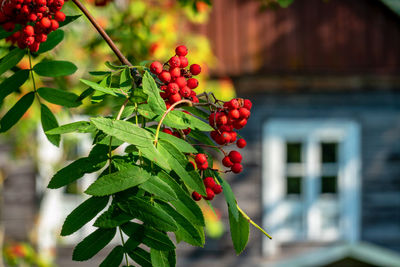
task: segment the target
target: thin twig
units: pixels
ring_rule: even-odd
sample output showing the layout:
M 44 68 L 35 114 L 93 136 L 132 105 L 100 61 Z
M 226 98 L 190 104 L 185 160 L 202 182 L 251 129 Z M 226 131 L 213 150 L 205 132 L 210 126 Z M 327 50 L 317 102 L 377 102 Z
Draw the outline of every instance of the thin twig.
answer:
M 129 66 L 133 66 L 117 47 L 115 44 L 104 30 L 97 22 L 95 19 L 86 8 L 79 0 L 72 0 L 75 4 L 89 20 L 91 23 L 96 29 L 102 37 L 107 43 L 113 51 L 118 58 L 122 64 Z
M 236 204 L 238 211 L 242 214 L 245 219 L 255 227 L 258 229 L 265 235 L 270 239 L 272 239 L 272 237 L 262 228 L 252 220 L 251 219 L 240 207 Z

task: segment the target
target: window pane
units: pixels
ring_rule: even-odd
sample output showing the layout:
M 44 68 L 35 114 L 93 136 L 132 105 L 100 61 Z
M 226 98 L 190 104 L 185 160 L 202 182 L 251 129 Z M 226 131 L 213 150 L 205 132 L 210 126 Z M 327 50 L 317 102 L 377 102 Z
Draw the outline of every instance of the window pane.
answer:
M 301 152 L 302 144 L 300 143 L 287 143 L 286 146 L 286 159 L 287 163 L 297 163 L 301 162 Z
M 301 177 L 287 177 L 287 194 L 290 195 L 300 195 L 301 193 L 302 181 Z
M 338 143 L 321 143 L 322 157 L 322 162 L 325 163 L 333 163 L 338 161 L 337 158 Z
M 321 193 L 337 193 L 337 176 L 323 176 L 321 182 Z

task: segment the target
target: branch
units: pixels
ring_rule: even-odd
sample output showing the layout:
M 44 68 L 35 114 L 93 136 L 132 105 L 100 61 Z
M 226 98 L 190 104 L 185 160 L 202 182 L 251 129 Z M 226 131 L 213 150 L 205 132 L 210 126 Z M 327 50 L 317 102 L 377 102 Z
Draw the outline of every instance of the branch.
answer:
M 89 20 L 99 33 L 113 51 L 123 65 L 132 66 L 133 66 L 121 52 L 105 31 L 103 29 L 97 22 L 95 19 L 86 8 L 79 0 L 72 0 L 74 3 L 82 12 Z

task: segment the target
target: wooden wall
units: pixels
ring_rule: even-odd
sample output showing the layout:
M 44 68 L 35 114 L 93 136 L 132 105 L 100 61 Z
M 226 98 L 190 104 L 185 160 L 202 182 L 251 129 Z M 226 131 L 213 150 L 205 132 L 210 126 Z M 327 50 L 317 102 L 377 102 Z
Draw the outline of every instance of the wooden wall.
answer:
M 234 76 L 251 73 L 312 73 L 357 74 L 362 73 L 385 74 L 393 74 L 400 73 L 400 18 L 382 3 L 378 0 L 359 0 L 355 1 L 341 0 L 296 0 L 288 9 L 268 10 L 260 13 L 258 2 L 253 0 L 215 0 L 208 25 L 192 25 L 193 29 L 208 36 L 211 40 L 213 49 L 219 61 L 219 66 L 213 71 L 217 75 L 227 75 Z

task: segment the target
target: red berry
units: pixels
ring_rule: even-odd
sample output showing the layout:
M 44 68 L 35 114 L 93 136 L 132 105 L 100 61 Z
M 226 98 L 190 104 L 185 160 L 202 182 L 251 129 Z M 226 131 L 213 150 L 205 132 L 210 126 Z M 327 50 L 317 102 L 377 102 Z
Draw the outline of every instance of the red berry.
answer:
M 163 69 L 163 65 L 159 62 L 157 61 L 155 61 L 151 63 L 150 67 L 150 71 L 153 73 L 157 75 L 161 73 Z
M 33 42 L 29 47 L 30 51 L 33 52 L 37 52 L 39 49 L 40 43 L 36 42 Z
M 59 11 L 57 11 L 56 13 L 55 11 L 54 18 L 55 20 L 59 22 L 61 22 L 65 21 L 66 17 L 66 16 L 63 12 Z
M 181 100 L 182 100 L 182 99 L 179 93 L 175 93 L 177 94 L 170 95 L 169 98 L 170 103 L 172 103 L 172 104 L 177 102 Z
M 187 84 L 186 79 L 185 77 L 177 77 L 175 81 L 176 85 L 177 83 L 180 89 L 184 88 Z
M 231 109 L 233 110 L 230 110 L 228 114 L 231 119 L 238 119 L 240 118 L 240 114 L 239 110 L 235 109 Z
M 213 188 L 216 184 L 213 178 L 211 177 L 206 177 L 203 181 L 203 182 L 207 189 L 208 188 Z
M 233 166 L 233 164 L 229 157 L 230 156 L 225 156 L 222 161 L 222 162 L 225 167 L 229 167 Z
M 171 77 L 176 79 L 177 78 L 181 76 L 181 69 L 178 67 L 177 67 L 170 69 L 170 71 Z
M 197 201 L 201 200 L 202 197 L 198 192 L 194 191 L 193 190 L 192 196 L 193 200 Z
M 35 34 L 33 26 L 28 25 L 24 27 L 23 31 L 24 35 L 29 36 L 33 36 Z
M 216 112 L 215 114 L 214 112 L 210 114 L 208 120 L 209 118 L 209 124 L 214 127 L 215 126 Z
M 181 89 L 180 90 L 179 92 L 181 96 L 186 98 L 190 97 L 191 93 L 191 89 L 186 86 L 187 87 L 185 87 Z
M 178 93 L 179 89 L 179 86 L 175 83 L 169 83 L 167 87 L 166 92 L 171 95 L 173 95 L 177 93 Z
M 38 33 L 40 34 L 36 34 L 35 37 L 35 41 L 41 43 L 45 42 L 47 39 L 47 35 L 43 33 Z
M 221 113 L 217 115 L 217 119 L 216 121 L 218 125 L 224 125 L 228 123 L 228 118 L 225 114 Z
M 231 141 L 231 134 L 228 132 L 223 132 L 221 135 L 221 136 L 225 143 L 230 143 Z
M 240 118 L 246 118 L 246 119 L 250 117 L 250 111 L 248 109 L 244 108 L 240 108 L 239 110 L 240 116 Z
M 172 135 L 172 131 L 170 129 L 166 128 L 162 130 L 163 132 L 168 134 Z
M 233 125 L 235 129 L 242 129 L 247 123 L 247 119 L 244 118 L 238 121 L 235 121 Z
M 183 132 L 185 135 L 189 135 L 191 131 L 191 128 L 186 128 L 188 129 L 184 129 Z
M 243 139 L 239 139 L 237 142 L 237 147 L 242 148 L 244 148 L 247 144 L 245 140 Z
M 208 200 L 212 200 L 215 196 L 215 195 L 214 191 L 210 188 L 206 188 L 206 190 L 207 196 L 203 196 L 204 199 Z
M 188 66 L 188 60 L 187 58 L 183 56 L 179 56 L 180 62 L 180 68 L 184 68 Z
M 186 46 L 184 45 L 179 45 L 181 46 L 177 46 L 175 50 L 176 54 L 176 55 L 181 56 L 186 56 L 188 54 L 188 50 Z
M 190 67 L 190 71 L 192 75 L 197 75 L 201 73 L 201 69 L 200 65 L 196 64 L 192 64 Z
M 59 27 L 59 23 L 55 20 L 51 20 L 51 26 L 50 27 L 52 31 L 54 31 L 58 29 Z
M 237 138 L 237 133 L 233 131 L 230 132 L 231 136 L 231 142 L 235 142 Z
M 190 89 L 194 89 L 198 87 L 198 83 L 199 84 L 197 79 L 193 78 L 191 78 L 187 80 L 187 85 Z
M 242 165 L 238 163 L 234 163 L 232 167 L 231 168 L 232 172 L 237 173 L 243 172 L 242 171 L 243 169 Z
M 196 155 L 195 158 L 195 162 L 198 164 L 203 164 L 207 162 L 207 156 L 204 154 L 200 153 Z
M 220 194 L 223 190 L 223 189 L 221 185 L 216 184 L 212 189 L 215 194 Z
M 197 167 L 199 170 L 206 170 L 208 167 L 208 162 L 206 162 L 202 164 L 198 164 Z
M 240 163 L 242 160 L 242 155 L 237 151 L 234 150 L 230 152 L 229 155 L 230 160 L 234 163 Z
M 43 17 L 40 21 L 40 26 L 43 28 L 50 28 L 52 25 L 52 23 L 50 19 L 46 17 Z
M 165 83 L 169 83 L 171 80 L 171 76 L 169 72 L 164 70 L 164 71 L 161 72 L 158 77 L 159 77 L 160 80 Z
M 174 68 L 175 67 L 179 67 L 180 65 L 180 60 L 178 56 L 174 56 L 170 58 L 169 63 L 170 67 Z
M 227 105 L 229 109 L 236 109 L 240 108 L 239 101 L 238 103 L 237 99 L 233 99 L 229 101 Z
M 252 102 L 250 100 L 246 99 L 245 98 L 243 107 L 249 110 L 251 110 L 252 106 Z

